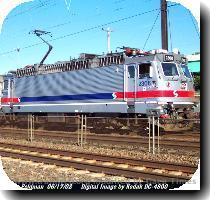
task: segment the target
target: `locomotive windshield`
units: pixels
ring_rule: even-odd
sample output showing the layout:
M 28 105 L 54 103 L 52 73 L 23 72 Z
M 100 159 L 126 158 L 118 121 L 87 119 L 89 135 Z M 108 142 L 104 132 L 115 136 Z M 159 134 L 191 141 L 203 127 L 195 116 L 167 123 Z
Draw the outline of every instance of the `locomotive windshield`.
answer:
M 172 63 L 162 63 L 162 68 L 165 76 L 178 76 L 179 75 L 178 72 L 176 64 Z
M 188 78 L 192 78 L 192 77 L 188 68 L 186 65 L 181 65 L 181 67 L 185 76 Z

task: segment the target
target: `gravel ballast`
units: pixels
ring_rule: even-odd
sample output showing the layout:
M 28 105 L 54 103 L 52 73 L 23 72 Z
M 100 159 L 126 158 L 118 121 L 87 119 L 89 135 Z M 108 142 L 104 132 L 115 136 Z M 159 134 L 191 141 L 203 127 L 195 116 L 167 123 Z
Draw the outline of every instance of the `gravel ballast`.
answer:
M 5 142 L 9 143 L 22 144 L 32 146 L 49 148 L 67 150 L 72 151 L 85 152 L 89 152 L 106 155 L 118 156 L 125 157 L 142 159 L 147 160 L 158 160 L 166 161 L 174 163 L 179 163 L 184 164 L 197 165 L 200 157 L 199 152 L 195 151 L 191 151 L 170 149 L 159 149 L 161 150 L 159 154 L 154 155 L 148 152 L 148 148 L 132 146 L 120 145 L 115 145 L 87 144 L 81 147 L 76 144 L 68 142 L 67 141 L 63 142 L 44 140 L 30 142 L 25 140 L 17 139 L 16 140 L 9 138 L 1 138 L 0 142 Z M 42 163 L 36 163 L 29 161 L 22 161 L 18 159 L 2 158 L 2 162 L 5 172 L 8 174 L 9 178 L 15 182 L 81 182 L 93 181 L 106 182 L 113 182 L 118 181 L 122 182 L 135 181 L 139 182 L 140 180 L 127 179 L 123 177 L 119 177 L 106 175 L 102 174 L 87 172 L 80 170 L 72 169 L 71 167 L 67 168 L 64 168 L 52 165 L 46 165 Z

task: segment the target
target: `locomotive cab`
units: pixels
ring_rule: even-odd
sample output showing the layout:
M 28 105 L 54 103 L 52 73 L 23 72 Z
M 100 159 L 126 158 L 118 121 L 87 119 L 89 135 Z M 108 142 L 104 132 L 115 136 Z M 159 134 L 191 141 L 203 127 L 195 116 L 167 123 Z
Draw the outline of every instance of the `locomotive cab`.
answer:
M 173 55 L 169 55 L 169 56 L 173 58 L 170 58 L 169 61 L 162 60 L 164 61 L 160 63 L 162 71 L 162 75 L 163 81 L 159 81 L 162 86 L 162 90 L 163 88 L 168 94 L 167 99 L 162 98 L 163 102 L 163 111 L 167 110 L 166 114 L 178 114 L 186 112 L 186 110 L 191 111 L 193 110 L 193 108 L 196 104 L 194 93 L 195 93 L 193 83 L 193 79 L 188 68 L 187 64 L 187 60 L 181 55 L 175 55 L 177 54 Z M 164 59 L 168 56 L 166 54 Z M 161 99 L 159 99 L 159 102 L 161 102 Z M 167 109 L 170 108 L 172 109 Z
M 128 110 L 137 113 L 146 113 L 148 114 L 156 112 L 159 115 L 165 114 L 165 111 L 170 107 L 171 109 L 166 113 L 168 114 L 175 110 L 176 112 L 180 113 L 187 110 L 191 110 L 195 104 L 193 81 L 192 77 L 187 66 L 187 60 L 183 55 L 171 53 L 162 53 L 158 53 L 150 54 L 145 56 L 133 57 L 126 60 L 128 64 L 126 65 L 125 86 L 124 88 L 125 92 L 124 96 L 129 108 L 132 104 L 133 111 L 132 109 Z

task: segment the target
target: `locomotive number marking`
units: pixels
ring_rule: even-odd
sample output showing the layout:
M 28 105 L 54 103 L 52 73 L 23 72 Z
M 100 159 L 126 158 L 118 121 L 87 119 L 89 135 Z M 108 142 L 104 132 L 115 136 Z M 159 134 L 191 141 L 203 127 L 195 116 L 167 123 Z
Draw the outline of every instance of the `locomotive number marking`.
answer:
M 164 61 L 169 62 L 174 61 L 174 56 L 172 55 L 165 55 L 164 60 Z
M 152 85 L 151 81 L 140 81 L 139 84 L 139 86 L 144 87 L 151 86 Z

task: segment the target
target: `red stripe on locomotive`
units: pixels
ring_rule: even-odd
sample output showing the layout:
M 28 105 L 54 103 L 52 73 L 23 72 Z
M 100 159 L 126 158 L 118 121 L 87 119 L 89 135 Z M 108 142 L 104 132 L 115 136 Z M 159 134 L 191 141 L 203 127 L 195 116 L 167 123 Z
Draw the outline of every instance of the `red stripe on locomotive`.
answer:
M 20 99 L 18 98 L 8 98 L 4 97 L 0 99 L 0 102 L 3 103 L 19 103 L 20 101 Z
M 185 98 L 194 97 L 195 93 L 194 91 L 185 91 L 167 90 L 157 90 L 155 91 L 139 91 L 135 93 L 136 92 L 116 92 L 114 93 L 116 98 L 117 99 L 123 99 L 125 94 L 125 98 L 155 98 L 168 97 Z

